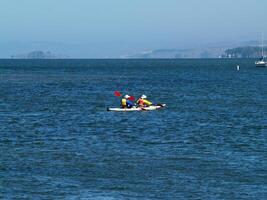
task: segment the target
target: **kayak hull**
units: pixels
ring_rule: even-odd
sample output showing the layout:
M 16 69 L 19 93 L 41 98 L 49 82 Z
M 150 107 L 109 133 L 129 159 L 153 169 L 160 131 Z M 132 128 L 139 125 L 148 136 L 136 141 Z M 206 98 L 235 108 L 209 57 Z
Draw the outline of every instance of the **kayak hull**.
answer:
M 166 104 L 156 104 L 158 105 L 154 105 L 147 107 L 141 107 L 125 108 L 107 108 L 107 111 L 120 112 L 127 112 L 142 111 L 151 111 L 160 109 L 166 106 Z

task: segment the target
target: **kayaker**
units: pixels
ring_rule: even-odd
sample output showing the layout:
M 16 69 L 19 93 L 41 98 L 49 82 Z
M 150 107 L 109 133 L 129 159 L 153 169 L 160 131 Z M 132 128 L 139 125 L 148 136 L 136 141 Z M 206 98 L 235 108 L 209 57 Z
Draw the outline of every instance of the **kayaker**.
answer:
M 147 100 L 147 96 L 146 95 L 142 95 L 137 101 L 137 104 L 141 107 L 147 107 L 152 105 L 152 102 L 151 102 Z
M 122 108 L 132 108 L 134 105 L 134 103 L 128 99 L 131 97 L 129 95 L 125 95 L 123 99 L 121 100 L 121 104 Z

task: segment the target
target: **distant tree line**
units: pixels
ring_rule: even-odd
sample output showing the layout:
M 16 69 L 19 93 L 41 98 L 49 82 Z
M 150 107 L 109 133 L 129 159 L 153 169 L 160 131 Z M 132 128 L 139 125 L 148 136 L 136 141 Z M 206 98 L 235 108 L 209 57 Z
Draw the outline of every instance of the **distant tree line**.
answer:
M 262 56 L 262 49 L 261 47 L 253 46 L 248 46 L 244 47 L 241 47 L 229 49 L 225 50 L 224 54 L 221 56 L 224 58 L 258 58 Z M 267 47 L 264 47 L 264 52 L 267 52 Z M 265 56 L 265 53 L 264 54 Z
M 54 59 L 58 57 L 54 54 L 48 51 L 47 52 L 39 51 L 32 51 L 32 52 L 25 54 L 12 55 L 11 58 L 16 59 Z

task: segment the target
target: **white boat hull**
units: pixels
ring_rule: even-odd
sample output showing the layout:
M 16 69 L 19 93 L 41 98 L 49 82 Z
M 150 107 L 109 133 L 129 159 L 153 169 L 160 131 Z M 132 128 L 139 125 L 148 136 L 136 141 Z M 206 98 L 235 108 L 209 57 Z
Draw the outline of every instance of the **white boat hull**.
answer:
M 255 66 L 258 67 L 267 67 L 267 63 L 263 63 L 259 64 L 260 63 L 255 63 Z
M 262 59 L 263 60 L 257 61 L 255 63 L 256 67 L 267 67 L 267 62 Z
M 148 111 L 157 110 L 166 106 L 166 104 L 157 104 L 159 105 L 154 105 L 147 107 L 141 107 L 125 108 L 107 108 L 107 111 L 120 112 L 126 112 L 141 111 Z

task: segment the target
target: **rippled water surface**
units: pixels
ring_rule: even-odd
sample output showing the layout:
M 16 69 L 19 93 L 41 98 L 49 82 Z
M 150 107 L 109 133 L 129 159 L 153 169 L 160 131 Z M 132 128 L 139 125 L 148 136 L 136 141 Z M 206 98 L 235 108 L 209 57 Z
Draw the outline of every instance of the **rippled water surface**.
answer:
M 0 199 L 158 199 L 265 199 L 267 195 L 267 69 L 254 67 L 253 60 L 34 60 L 0 60 Z M 146 94 L 154 103 L 167 103 L 167 108 L 158 111 L 122 113 L 106 112 L 108 106 L 117 107 L 120 99 L 112 94 L 116 90 L 136 96 Z M 240 71 L 236 70 L 236 64 L 240 65 Z

